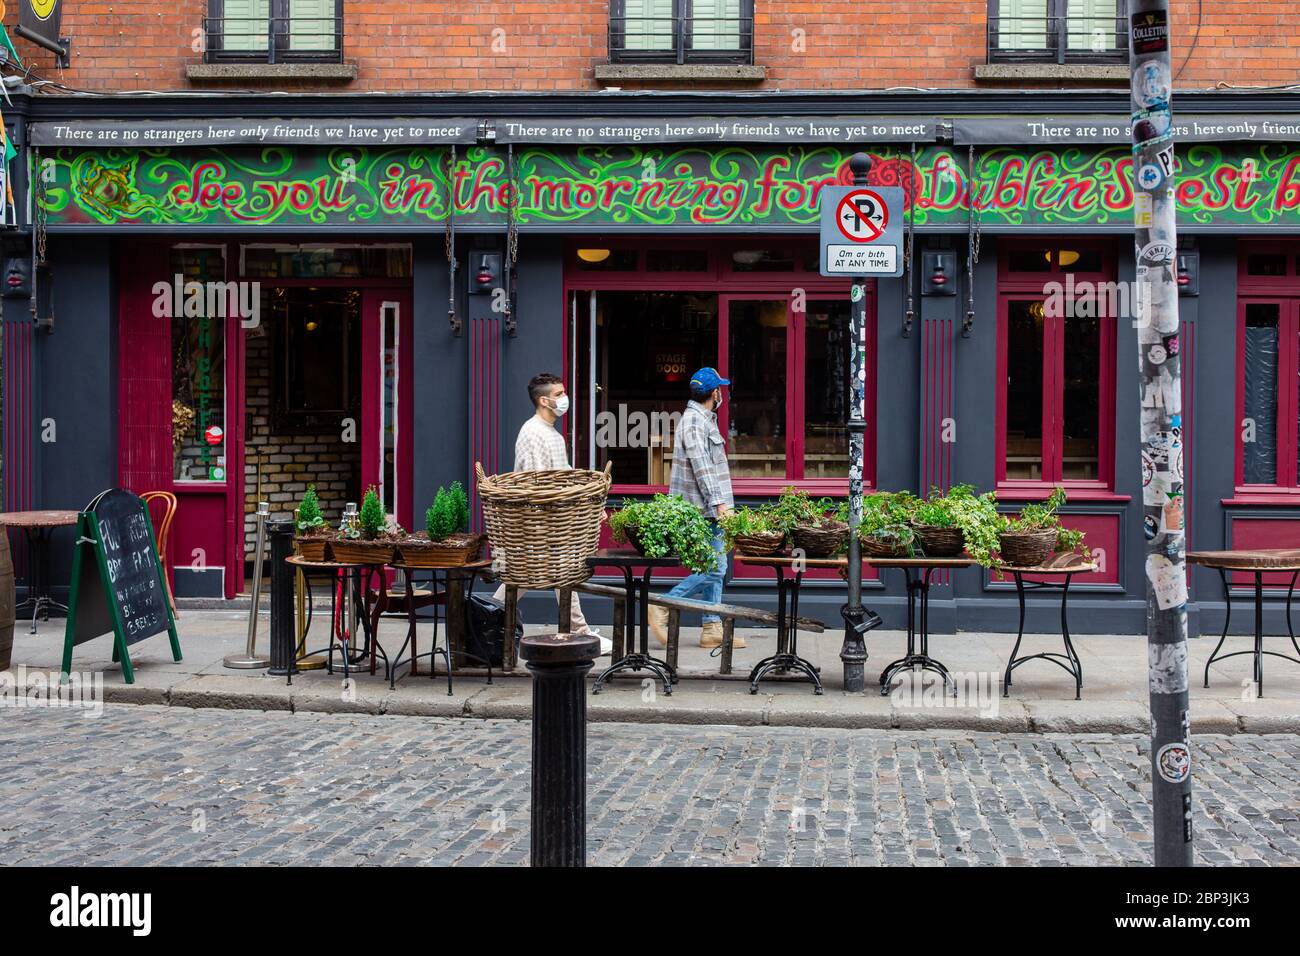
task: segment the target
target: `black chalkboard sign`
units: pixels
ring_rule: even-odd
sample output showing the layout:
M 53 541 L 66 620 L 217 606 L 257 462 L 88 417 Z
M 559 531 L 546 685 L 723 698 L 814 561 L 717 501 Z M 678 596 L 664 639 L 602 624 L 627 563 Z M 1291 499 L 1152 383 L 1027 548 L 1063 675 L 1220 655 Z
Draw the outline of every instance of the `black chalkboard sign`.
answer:
M 164 583 L 162 563 L 157 553 L 152 526 L 144 500 L 123 489 L 113 489 L 99 494 L 80 515 L 74 555 L 62 671 L 69 674 L 73 647 L 111 632 L 114 636 L 114 659 L 121 662 L 126 683 L 133 683 L 133 671 L 127 647 L 164 631 L 169 633 L 174 660 L 181 661 L 179 642 Z

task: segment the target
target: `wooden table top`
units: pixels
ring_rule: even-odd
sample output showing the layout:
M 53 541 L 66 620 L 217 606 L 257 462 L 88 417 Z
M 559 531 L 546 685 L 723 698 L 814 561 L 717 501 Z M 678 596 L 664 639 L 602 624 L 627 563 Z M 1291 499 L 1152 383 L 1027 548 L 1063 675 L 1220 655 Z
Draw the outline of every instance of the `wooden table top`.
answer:
M 19 528 L 40 528 L 64 526 L 77 524 L 80 512 L 71 510 L 37 510 L 0 513 L 0 526 Z
M 635 566 L 673 567 L 681 565 L 677 556 L 653 557 L 648 557 L 631 548 L 620 549 L 600 549 L 592 556 L 586 559 L 587 565 L 592 568 L 600 566 L 616 566 L 620 567 Z
M 738 553 L 733 556 L 737 563 L 756 566 L 787 567 L 799 562 L 806 568 L 847 568 L 848 562 L 846 557 L 824 559 L 800 558 L 779 555 L 765 556 L 754 556 Z M 908 558 L 879 558 L 864 556 L 860 559 L 865 564 L 878 567 L 957 568 L 970 566 L 977 563 L 974 559 L 965 557 L 941 558 L 912 557 Z
M 1300 549 L 1243 549 L 1241 550 L 1195 551 L 1186 553 L 1186 562 L 1206 567 L 1245 571 L 1300 571 Z
M 285 559 L 288 564 L 298 567 L 324 570 L 337 569 L 389 567 L 398 570 L 414 571 L 429 570 L 478 570 L 489 567 L 493 564 L 490 559 L 477 558 L 464 564 L 440 566 L 409 565 L 397 562 L 389 563 L 353 563 L 330 561 L 320 562 L 308 560 L 299 555 L 290 555 Z
M 1025 574 L 1043 574 L 1086 573 L 1098 570 L 1098 563 L 1086 560 L 1079 554 L 1058 554 L 1046 564 L 1035 566 L 1025 566 L 1003 565 L 1001 571 Z

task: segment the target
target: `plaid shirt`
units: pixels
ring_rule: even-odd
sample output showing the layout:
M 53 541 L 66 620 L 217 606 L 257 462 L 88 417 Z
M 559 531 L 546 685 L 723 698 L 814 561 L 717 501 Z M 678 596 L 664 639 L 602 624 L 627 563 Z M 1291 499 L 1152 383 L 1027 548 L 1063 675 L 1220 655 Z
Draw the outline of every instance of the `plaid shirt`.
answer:
M 717 428 L 717 416 L 695 401 L 690 401 L 675 431 L 672 466 L 669 487 L 669 494 L 679 494 L 698 507 L 709 517 L 713 517 L 719 504 L 735 507 L 724 441 Z

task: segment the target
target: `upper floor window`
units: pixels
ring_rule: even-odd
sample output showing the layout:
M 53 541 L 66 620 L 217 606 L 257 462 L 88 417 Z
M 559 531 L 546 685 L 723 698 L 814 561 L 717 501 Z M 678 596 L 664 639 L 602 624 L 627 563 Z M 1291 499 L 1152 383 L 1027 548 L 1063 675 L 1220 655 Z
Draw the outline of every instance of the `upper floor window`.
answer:
M 343 0 L 209 0 L 205 29 L 207 42 L 206 57 L 208 61 L 247 61 L 272 63 L 298 61 L 337 62 L 342 60 Z
M 730 63 L 749 64 L 753 59 L 754 0 L 610 0 L 609 48 L 611 61 L 620 62 Z
M 1128 54 L 1127 0 L 989 0 L 988 29 L 988 57 L 990 62 L 1022 61 L 1075 62 L 1125 61 Z

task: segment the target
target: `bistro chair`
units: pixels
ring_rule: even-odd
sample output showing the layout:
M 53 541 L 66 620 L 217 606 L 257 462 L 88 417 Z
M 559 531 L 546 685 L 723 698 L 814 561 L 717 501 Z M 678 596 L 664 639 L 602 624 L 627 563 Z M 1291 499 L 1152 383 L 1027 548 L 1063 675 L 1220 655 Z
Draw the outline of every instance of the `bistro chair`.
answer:
M 160 520 L 154 524 L 157 552 L 163 564 L 163 575 L 169 602 L 173 615 L 177 614 L 170 576 L 166 566 L 167 562 L 166 556 L 170 530 L 177 508 L 177 497 L 168 491 L 148 491 L 139 496 L 149 510 L 152 522 L 153 501 L 162 501 L 162 515 Z

